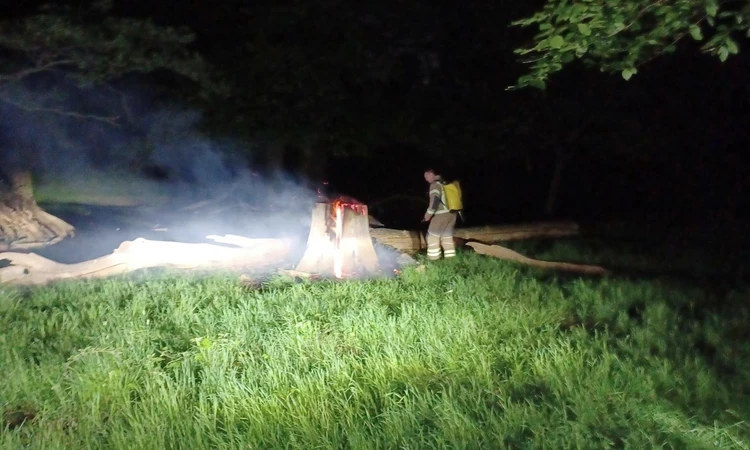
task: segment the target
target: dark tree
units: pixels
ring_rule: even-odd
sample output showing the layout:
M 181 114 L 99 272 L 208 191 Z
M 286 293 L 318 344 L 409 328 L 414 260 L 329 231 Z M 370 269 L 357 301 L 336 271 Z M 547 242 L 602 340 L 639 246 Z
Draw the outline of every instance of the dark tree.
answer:
M 216 87 L 211 85 L 207 64 L 188 47 L 195 37 L 188 30 L 159 26 L 149 20 L 111 16 L 111 1 L 96 1 L 86 9 L 44 7 L 32 13 L 0 23 L 0 101 L 6 109 L 20 115 L 43 117 L 54 116 L 70 121 L 94 121 L 117 127 L 127 122 L 127 98 L 115 88 L 118 81 L 132 74 L 172 73 L 186 84 L 202 87 L 192 92 L 207 92 Z M 12 159 L 7 148 L 3 150 L 4 189 L 0 193 L 0 238 L 9 248 L 29 248 L 56 242 L 73 233 L 73 227 L 39 208 L 34 200 L 31 168 L 34 154 L 15 152 Z M 95 90 L 108 90 L 118 98 L 119 102 L 81 102 L 72 100 Z

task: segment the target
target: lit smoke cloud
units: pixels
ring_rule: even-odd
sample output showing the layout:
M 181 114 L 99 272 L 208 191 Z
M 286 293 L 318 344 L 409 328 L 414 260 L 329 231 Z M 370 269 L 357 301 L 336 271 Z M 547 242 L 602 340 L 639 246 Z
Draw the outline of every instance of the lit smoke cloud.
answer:
M 201 129 L 201 113 L 176 107 L 157 107 L 146 98 L 129 95 L 130 120 L 118 126 L 94 120 L 85 120 L 52 113 L 30 113 L 17 106 L 37 107 L 50 105 L 36 91 L 3 85 L 0 95 L 12 102 L 0 102 L 0 136 L 4 144 L 0 150 L 0 170 L 6 173 L 14 168 L 29 169 L 38 174 L 37 191 L 43 199 L 46 191 L 55 195 L 88 198 L 126 196 L 135 198 L 144 205 L 158 207 L 165 219 L 179 217 L 172 223 L 143 223 L 143 228 L 161 226 L 169 231 L 148 238 L 196 241 L 209 234 L 230 233 L 252 236 L 278 236 L 304 234 L 317 193 L 296 178 L 283 174 L 264 175 L 250 166 L 246 145 L 209 138 Z M 99 111 L 104 118 L 113 105 L 93 107 L 88 103 L 99 101 L 116 101 L 105 93 L 89 92 L 86 96 L 66 95 L 64 107 L 56 98 L 56 107 L 70 111 Z M 124 222 L 120 227 L 113 219 L 111 227 L 125 237 L 130 225 Z M 187 208 L 202 201 L 208 202 L 205 208 Z M 162 172 L 154 177 L 154 171 Z
M 0 102 L 0 137 L 5 142 L 0 152 L 0 166 L 30 169 L 40 174 L 36 190 L 42 199 L 47 191 L 58 197 L 70 190 L 72 198 L 83 196 L 94 203 L 98 197 L 110 199 L 119 195 L 137 199 L 144 207 L 118 210 L 91 208 L 93 229 L 85 230 L 78 237 L 43 250 L 42 254 L 58 261 L 70 263 L 108 254 L 123 241 L 141 238 L 189 242 L 206 242 L 206 235 L 234 234 L 249 237 L 282 237 L 294 239 L 296 255 L 304 251 L 314 203 L 322 199 L 317 190 L 298 174 L 263 173 L 249 164 L 251 153 L 248 149 L 263 151 L 264 141 L 242 142 L 208 136 L 201 128 L 201 113 L 173 106 L 158 106 L 145 96 L 128 95 L 127 114 L 118 126 L 94 120 L 83 120 L 50 113 L 28 113 L 11 104 Z M 91 92 L 83 97 L 78 90 L 74 95 L 67 95 L 64 109 L 75 111 L 93 111 L 105 116 L 107 112 L 121 108 L 122 97 L 109 92 Z M 0 87 L 0 95 L 22 105 L 38 105 L 35 91 Z M 388 265 L 398 256 L 396 252 L 378 247 L 380 259 Z

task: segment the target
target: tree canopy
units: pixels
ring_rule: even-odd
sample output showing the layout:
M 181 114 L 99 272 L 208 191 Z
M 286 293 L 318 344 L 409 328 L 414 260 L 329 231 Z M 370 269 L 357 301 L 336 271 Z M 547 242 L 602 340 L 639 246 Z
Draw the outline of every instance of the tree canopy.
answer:
M 200 56 L 188 48 L 195 36 L 189 30 L 179 28 L 160 26 L 147 19 L 110 16 L 112 1 L 100 0 L 87 9 L 45 6 L 35 14 L 0 22 L 0 47 L 4 54 L 0 68 L 0 102 L 28 112 L 43 112 L 115 123 L 118 117 L 110 111 L 94 110 L 86 111 L 72 105 L 67 92 L 101 86 L 133 73 L 149 73 L 165 70 L 204 86 L 208 85 L 208 66 Z M 53 89 L 40 89 L 44 84 L 45 76 L 52 81 Z
M 549 76 L 576 60 L 582 62 L 588 67 L 597 68 L 604 72 L 619 72 L 626 81 L 637 73 L 640 67 L 663 54 L 674 52 L 681 41 L 689 39 L 699 42 L 699 51 L 713 55 L 723 62 L 730 56 L 739 52 L 738 37 L 750 37 L 750 1 L 693 0 L 548 0 L 542 9 L 529 17 L 514 21 L 513 26 L 534 27 L 538 30 L 531 43 L 515 50 L 530 67 L 528 73 L 520 77 L 513 88 L 530 86 L 544 89 Z

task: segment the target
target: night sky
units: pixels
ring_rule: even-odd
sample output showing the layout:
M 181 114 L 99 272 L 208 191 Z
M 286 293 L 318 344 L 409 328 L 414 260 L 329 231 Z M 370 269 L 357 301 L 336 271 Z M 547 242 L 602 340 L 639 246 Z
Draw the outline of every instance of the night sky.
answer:
M 709 221 L 746 218 L 749 205 L 744 193 L 750 185 L 747 169 L 750 82 L 747 77 L 750 60 L 743 39 L 740 54 L 724 63 L 699 53 L 695 44 L 684 41 L 676 54 L 655 59 L 630 80 L 573 65 L 551 79 L 547 91 L 505 91 L 525 69 L 511 51 L 531 38 L 530 31 L 507 27 L 511 21 L 534 12 L 543 2 L 491 1 L 435 2 L 378 2 L 226 1 L 161 2 L 133 0 L 117 3 L 115 13 L 153 18 L 159 24 L 190 27 L 199 36 L 194 46 L 238 86 L 245 86 L 247 94 L 203 106 L 214 122 L 227 123 L 227 117 L 256 117 L 252 122 L 233 124 L 228 134 L 239 135 L 266 127 L 272 133 L 298 129 L 336 137 L 315 147 L 325 164 L 314 173 L 341 191 L 370 203 L 394 194 L 423 195 L 422 169 L 432 166 L 463 181 L 469 213 L 479 222 L 527 220 L 542 218 Z M 377 56 L 377 61 L 396 67 L 387 80 L 374 83 L 374 71 L 361 61 L 345 57 L 352 47 Z M 253 51 L 260 40 L 294 48 L 295 54 L 271 60 Z M 544 212 L 557 157 L 564 160 L 559 192 L 551 215 Z M 18 6 L 8 14 L 21 14 L 25 10 Z M 273 98 L 283 107 L 274 111 Z M 327 153 L 334 146 L 342 150 Z

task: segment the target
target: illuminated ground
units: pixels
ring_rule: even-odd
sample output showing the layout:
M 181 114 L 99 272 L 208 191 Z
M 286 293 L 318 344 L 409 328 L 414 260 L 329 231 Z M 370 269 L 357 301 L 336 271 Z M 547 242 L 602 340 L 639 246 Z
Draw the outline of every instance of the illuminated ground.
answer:
M 140 449 L 183 448 L 606 448 L 746 448 L 750 443 L 750 381 L 747 288 L 711 286 L 673 281 L 563 279 L 463 253 L 456 260 L 427 264 L 427 270 L 409 269 L 396 280 L 296 283 L 279 277 L 252 290 L 241 286 L 235 276 L 203 278 L 163 274 L 139 274 L 124 280 L 63 284 L 51 289 L 0 290 L 0 364 L 6 379 L 0 388 L 6 430 L 0 432 L 0 448 L 81 448 Z
M 109 254 L 123 242 L 141 237 L 145 239 L 194 243 L 216 243 L 206 239 L 207 235 L 235 234 L 256 238 L 283 237 L 299 239 L 303 245 L 309 229 L 309 212 L 292 214 L 282 212 L 277 214 L 267 211 L 257 217 L 248 214 L 234 215 L 230 212 L 210 217 L 167 207 L 158 208 L 55 204 L 43 206 L 50 212 L 62 218 L 76 227 L 76 236 L 65 240 L 56 245 L 35 249 L 34 252 L 60 263 L 76 263 Z

